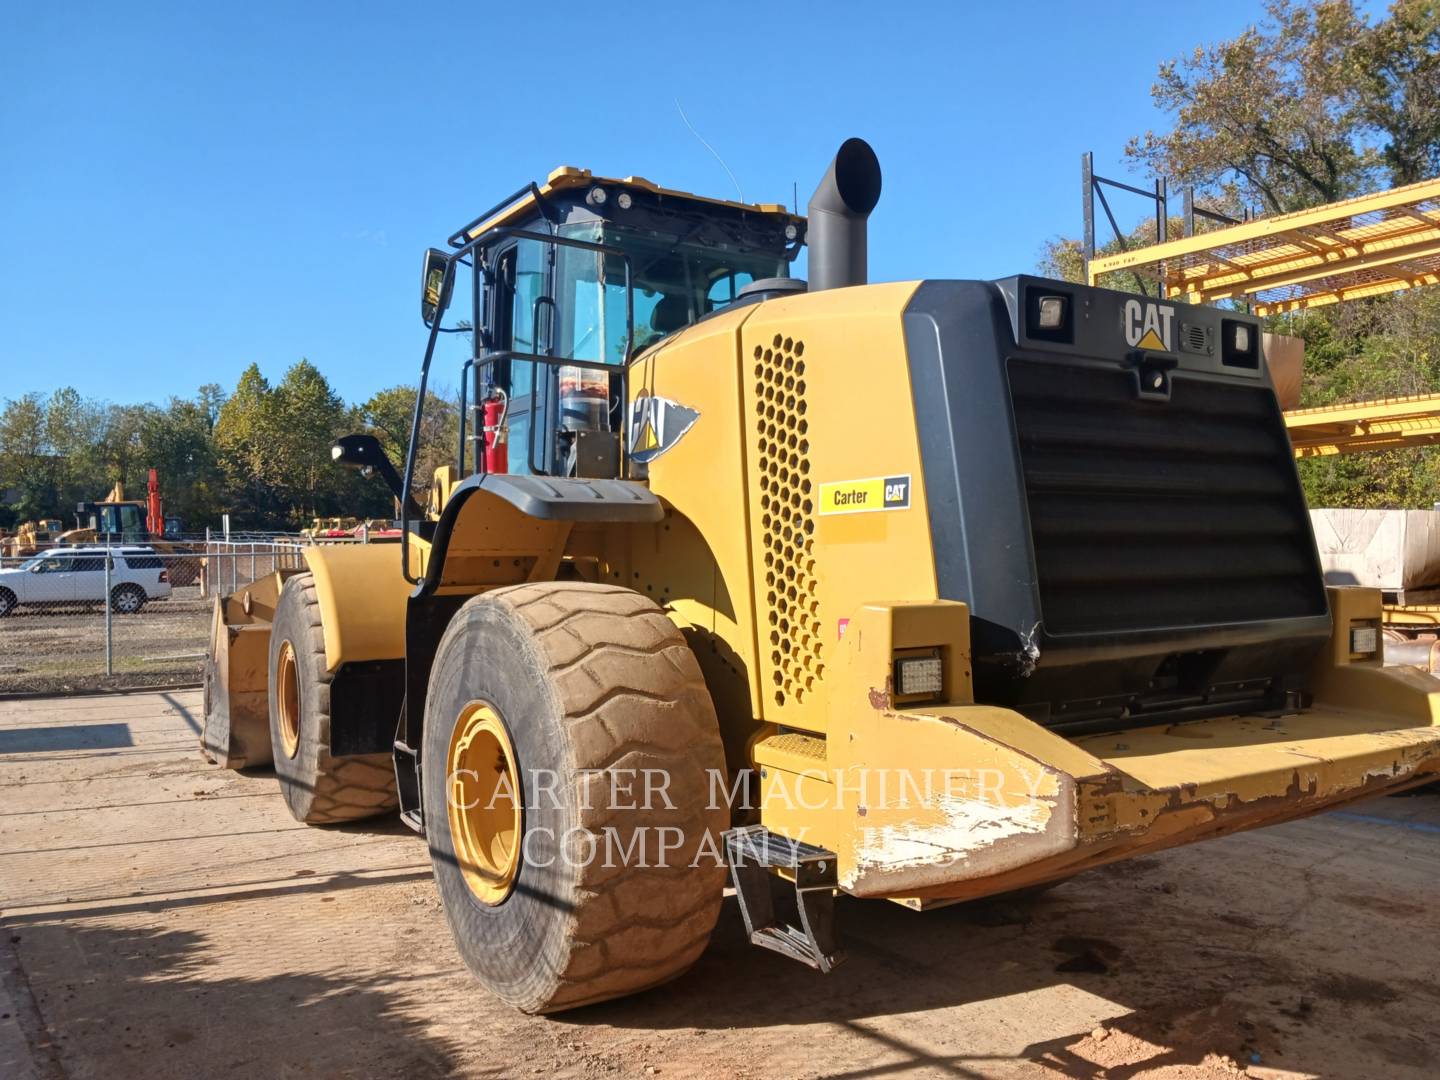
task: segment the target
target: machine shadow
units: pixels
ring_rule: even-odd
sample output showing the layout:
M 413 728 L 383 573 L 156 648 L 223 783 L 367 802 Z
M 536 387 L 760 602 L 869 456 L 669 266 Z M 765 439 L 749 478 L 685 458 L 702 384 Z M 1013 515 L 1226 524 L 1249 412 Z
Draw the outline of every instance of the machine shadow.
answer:
M 149 927 L 77 926 L 56 921 L 26 925 L 15 939 L 22 953 L 65 958 L 66 966 L 105 968 L 106 979 L 68 979 L 65 994 L 41 1002 L 46 1021 L 51 1028 L 70 1035 L 96 1024 L 123 1026 L 123 1031 L 97 1041 L 71 1037 L 57 1043 L 65 1075 L 149 1076 L 161 1061 L 166 1076 L 206 1076 L 265 1060 L 253 1043 L 258 1038 L 271 1047 L 283 1047 L 284 1076 L 376 1076 L 375 1046 L 387 1046 L 384 1074 L 419 1078 L 451 1076 L 458 1072 L 460 1048 L 434 1034 L 403 993 L 408 976 L 402 971 L 367 977 L 350 970 L 248 974 L 220 975 L 216 964 L 234 944 L 190 931 Z

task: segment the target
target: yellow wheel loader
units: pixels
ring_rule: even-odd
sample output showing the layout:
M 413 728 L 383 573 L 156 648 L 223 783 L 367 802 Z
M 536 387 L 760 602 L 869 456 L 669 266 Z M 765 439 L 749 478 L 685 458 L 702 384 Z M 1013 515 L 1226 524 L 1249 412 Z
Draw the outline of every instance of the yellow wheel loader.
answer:
M 1379 593 L 1324 587 L 1291 450 L 1251 316 L 1037 278 L 866 283 L 866 218 L 880 196 L 880 165 L 863 140 L 843 144 L 802 219 L 780 206 L 740 205 L 566 167 L 525 188 L 424 256 L 421 311 L 429 332 L 407 462 L 397 468 L 367 435 L 339 440 L 336 461 L 379 474 L 401 505 L 399 544 L 309 547 L 304 571 L 277 575 L 217 604 L 206 698 L 205 752 L 230 766 L 274 762 L 289 808 L 302 822 L 329 823 L 397 809 L 425 837 L 459 953 L 485 986 L 524 1011 L 556 1011 L 638 991 L 680 975 L 706 947 L 729 875 L 751 940 L 827 972 L 843 959 L 831 912 L 838 893 L 926 907 L 1059 881 L 1090 867 L 1428 782 L 1440 770 L 1439 683 L 1412 670 L 1383 668 Z M 424 508 L 412 472 L 429 368 L 454 296 L 474 332 L 456 466 L 439 468 Z M 808 247 L 808 285 L 787 275 L 802 246 Z
M 41 519 L 37 521 L 27 521 L 20 524 L 13 536 L 8 536 L 0 540 L 0 554 L 8 558 L 25 557 L 34 554 L 42 548 L 51 546 L 59 540 L 63 531 L 63 524 L 57 519 Z

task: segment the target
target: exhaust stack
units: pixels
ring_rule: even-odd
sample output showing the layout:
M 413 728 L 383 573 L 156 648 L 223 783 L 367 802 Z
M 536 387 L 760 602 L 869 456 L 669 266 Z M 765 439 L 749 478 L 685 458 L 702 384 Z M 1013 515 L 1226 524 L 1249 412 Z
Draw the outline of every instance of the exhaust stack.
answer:
M 850 138 L 843 143 L 808 204 L 808 292 L 865 284 L 868 279 L 867 218 L 877 203 L 881 192 L 881 172 L 878 159 L 869 144 L 862 139 Z

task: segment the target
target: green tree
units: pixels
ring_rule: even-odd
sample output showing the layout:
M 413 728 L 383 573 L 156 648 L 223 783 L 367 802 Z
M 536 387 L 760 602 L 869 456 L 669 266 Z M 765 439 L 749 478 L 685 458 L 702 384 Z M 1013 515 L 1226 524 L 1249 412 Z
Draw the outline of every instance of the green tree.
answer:
M 213 426 L 203 390 L 194 400 L 172 398 L 165 410 L 152 410 L 145 418 L 140 430 L 140 458 L 147 467 L 157 469 L 166 516 L 180 516 L 189 528 L 197 528 L 218 520 L 223 510 L 223 477 L 213 436 Z
M 290 368 L 273 393 L 274 415 L 278 422 L 270 452 L 279 471 L 279 487 L 295 515 L 295 524 L 316 515 L 337 512 L 346 478 L 333 462 L 331 448 L 335 439 L 351 427 L 349 414 L 342 399 L 314 365 L 303 358 Z
M 443 465 L 456 465 L 459 430 L 458 402 L 449 395 L 427 390 L 413 481 L 417 500 L 423 504 L 428 497 L 435 469 Z M 416 387 L 402 385 L 383 390 L 371 397 L 361 408 L 361 417 L 367 430 L 376 435 L 393 462 L 402 470 L 405 463 L 416 395 Z
M 48 446 L 45 401 L 38 393 L 31 393 L 5 403 L 0 412 L 0 493 L 10 497 L 9 525 L 50 515 L 54 501 L 50 467 L 52 457 Z
M 218 410 L 214 431 L 217 460 L 225 479 L 230 511 L 236 525 L 263 527 L 284 513 L 284 505 L 279 492 L 282 468 L 274 451 L 281 427 L 278 404 L 274 392 L 256 364 L 251 364 L 241 375 L 235 390 Z

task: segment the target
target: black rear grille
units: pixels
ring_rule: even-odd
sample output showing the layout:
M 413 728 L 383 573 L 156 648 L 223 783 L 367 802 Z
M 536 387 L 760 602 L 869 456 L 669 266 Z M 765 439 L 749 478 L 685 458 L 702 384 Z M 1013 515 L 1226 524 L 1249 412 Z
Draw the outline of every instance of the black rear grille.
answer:
M 1323 615 L 1327 610 L 1324 589 L 1282 419 L 1269 388 L 1173 376 L 1170 402 L 1139 400 L 1132 373 L 1112 368 L 1012 359 L 1008 372 L 1032 532 L 1042 614 L 1047 635 L 1086 634 L 1230 624 Z

